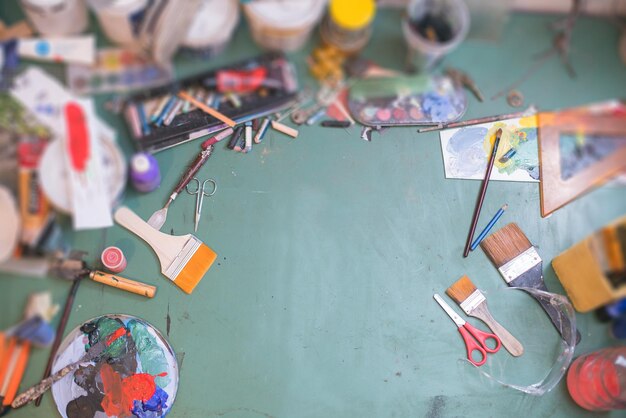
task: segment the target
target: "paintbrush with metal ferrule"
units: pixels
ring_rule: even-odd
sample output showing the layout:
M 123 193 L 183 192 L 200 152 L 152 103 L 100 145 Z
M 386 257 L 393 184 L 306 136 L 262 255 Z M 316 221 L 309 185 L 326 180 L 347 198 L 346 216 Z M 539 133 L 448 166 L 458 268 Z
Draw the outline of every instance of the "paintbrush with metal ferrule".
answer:
M 163 275 L 172 281 L 184 291 L 190 294 L 209 269 L 217 257 L 216 253 L 196 237 L 190 234 L 179 236 L 175 236 L 162 233 L 152 227 L 127 207 L 121 207 L 113 214 L 116 222 L 141 238 L 152 247 L 158 257 Z
M 521 356 L 524 351 L 522 344 L 506 329 L 494 319 L 489 310 L 486 298 L 483 293 L 479 290 L 467 276 L 463 276 L 446 290 L 446 294 L 456 302 L 464 311 L 468 316 L 472 316 L 481 320 L 499 337 L 503 346 L 514 356 Z
M 517 224 L 510 223 L 483 240 L 480 246 L 503 277 L 508 286 L 513 287 L 532 288 L 547 292 L 548 290 L 543 279 L 542 260 L 537 251 Z M 557 330 L 566 342 L 571 341 L 571 325 L 569 319 L 558 310 L 548 299 L 529 293 L 529 295 L 536 299 L 549 317 Z M 576 345 L 580 340 L 580 334 L 577 330 L 576 337 Z
M 27 390 L 15 398 L 11 405 L 14 408 L 18 408 L 27 404 L 33 401 L 41 396 L 51 388 L 53 384 L 57 382 L 67 375 L 77 370 L 82 365 L 94 361 L 99 362 L 108 355 L 106 350 L 119 337 L 112 339 L 106 339 L 102 340 L 90 347 L 88 351 L 81 359 L 62 368 L 62 369 L 46 378 L 36 385 Z

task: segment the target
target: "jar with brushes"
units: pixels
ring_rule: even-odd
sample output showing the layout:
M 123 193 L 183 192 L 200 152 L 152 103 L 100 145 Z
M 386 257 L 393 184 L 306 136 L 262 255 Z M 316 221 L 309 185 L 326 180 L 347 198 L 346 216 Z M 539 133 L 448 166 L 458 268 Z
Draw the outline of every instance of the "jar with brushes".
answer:
M 337 48 L 347 54 L 356 54 L 362 50 L 370 40 L 372 32 L 372 27 L 371 25 L 375 15 L 376 7 L 374 0 L 331 0 L 329 5 L 328 12 L 321 25 L 320 32 L 322 38 L 324 42 Z

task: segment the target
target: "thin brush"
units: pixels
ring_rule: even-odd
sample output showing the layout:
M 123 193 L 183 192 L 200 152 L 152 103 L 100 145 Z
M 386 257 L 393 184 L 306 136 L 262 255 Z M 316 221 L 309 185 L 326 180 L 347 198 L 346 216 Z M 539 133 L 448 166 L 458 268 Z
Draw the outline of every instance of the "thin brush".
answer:
M 470 248 L 473 238 L 484 200 L 489 182 L 502 133 L 502 129 L 498 129 L 495 135 L 495 139 L 490 157 L 488 163 L 486 173 L 482 185 L 474 212 L 470 229 L 464 250 L 463 257 L 467 257 L 470 251 Z
M 61 319 L 57 327 L 56 332 L 55 339 L 51 348 L 50 353 L 42 379 L 47 378 L 50 374 L 53 362 L 64 334 L 65 330 L 78 288 L 83 277 L 77 276 L 73 281 L 73 282 L 67 297 Z M 42 400 L 40 395 L 36 400 L 35 405 L 39 406 Z
M 508 208 L 508 204 L 506 204 L 501 207 L 490 221 L 471 245 L 470 250 L 474 251 L 491 230 L 495 224 L 500 218 Z
M 446 294 L 458 304 L 468 316 L 472 316 L 481 320 L 499 337 L 504 347 L 514 356 L 521 356 L 524 351 L 522 344 L 507 330 L 499 323 L 494 319 L 489 310 L 485 296 L 473 283 L 467 276 L 463 276 L 446 290 Z
M 66 366 L 54 374 L 44 379 L 39 383 L 24 392 L 15 398 L 11 405 L 14 408 L 18 408 L 27 404 L 40 397 L 51 388 L 53 384 L 60 380 L 68 374 L 78 369 L 82 364 L 94 361 L 98 362 L 103 358 L 108 356 L 107 348 L 121 336 L 113 339 L 104 339 L 93 345 L 83 357 L 77 361 Z
M 515 287 L 532 288 L 547 292 L 548 290 L 543 279 L 542 260 L 535 248 L 517 224 L 510 223 L 483 240 L 480 246 L 501 274 L 508 286 Z M 550 318 L 554 326 L 566 342 L 571 341 L 571 325 L 568 317 L 564 315 L 553 305 L 549 299 L 530 293 L 528 294 L 536 299 Z M 577 330 L 576 343 L 580 342 L 580 334 Z

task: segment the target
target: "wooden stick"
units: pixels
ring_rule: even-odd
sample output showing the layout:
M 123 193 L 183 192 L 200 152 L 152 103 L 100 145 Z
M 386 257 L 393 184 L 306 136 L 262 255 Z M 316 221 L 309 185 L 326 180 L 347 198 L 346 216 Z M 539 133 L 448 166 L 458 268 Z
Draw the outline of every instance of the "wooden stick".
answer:
M 97 282 L 113 287 L 150 298 L 153 298 L 156 292 L 156 287 L 141 282 L 135 281 L 119 276 L 106 273 L 99 271 L 93 271 L 88 275 L 91 279 Z
M 179 97 L 184 100 L 189 102 L 201 110 L 219 120 L 226 124 L 230 127 L 234 127 L 237 123 L 233 120 L 228 117 L 215 109 L 197 100 L 186 92 L 182 91 L 178 93 Z

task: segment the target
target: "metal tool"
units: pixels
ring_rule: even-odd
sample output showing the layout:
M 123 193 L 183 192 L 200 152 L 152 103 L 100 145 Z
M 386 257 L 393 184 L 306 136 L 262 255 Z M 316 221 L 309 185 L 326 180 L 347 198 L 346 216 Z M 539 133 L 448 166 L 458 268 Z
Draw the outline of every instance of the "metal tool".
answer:
M 204 149 L 202 150 L 190 165 L 187 170 L 183 175 L 163 208 L 155 211 L 149 219 L 147 223 L 155 229 L 160 230 L 166 220 L 169 206 L 176 198 L 200 169 L 204 165 L 211 155 L 214 149 L 214 145 L 209 145 Z
M 217 185 L 214 179 L 208 179 L 203 182 L 201 186 L 200 182 L 201 181 L 194 177 L 185 188 L 187 192 L 192 195 L 196 195 L 195 222 L 194 231 L 197 231 L 201 215 L 203 200 L 205 196 L 209 197 L 214 195 L 217 189 Z M 207 183 L 211 183 L 213 186 L 211 193 L 206 193 L 205 187 Z M 196 182 L 196 189 L 190 189 L 189 186 L 192 182 Z
M 479 330 L 462 319 L 438 294 L 434 294 L 433 297 L 455 323 L 465 343 L 467 352 L 467 358 L 469 362 L 476 366 L 482 366 L 486 361 L 487 357 L 487 353 L 493 353 L 498 352 L 501 346 L 501 342 L 497 335 Z M 482 356 L 480 360 L 474 360 L 473 355 L 474 352 L 478 352 Z M 495 341 L 495 348 L 490 348 L 486 342 L 490 340 Z
M 453 68 L 446 68 L 445 72 L 457 85 L 462 86 L 472 92 L 473 95 L 481 102 L 485 101 L 482 93 L 472 78 L 466 73 L 460 70 Z

